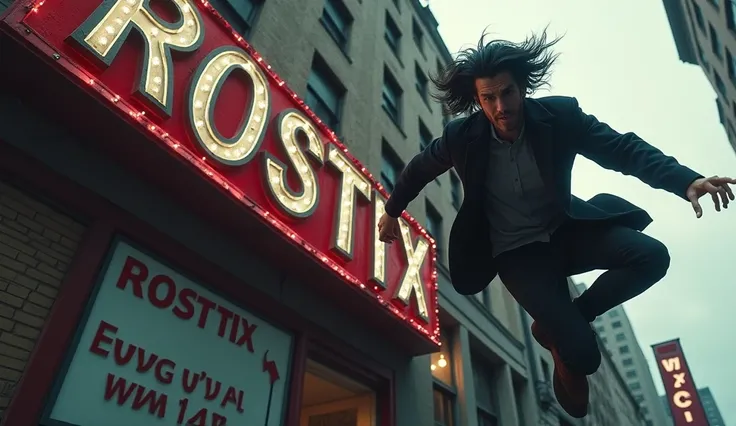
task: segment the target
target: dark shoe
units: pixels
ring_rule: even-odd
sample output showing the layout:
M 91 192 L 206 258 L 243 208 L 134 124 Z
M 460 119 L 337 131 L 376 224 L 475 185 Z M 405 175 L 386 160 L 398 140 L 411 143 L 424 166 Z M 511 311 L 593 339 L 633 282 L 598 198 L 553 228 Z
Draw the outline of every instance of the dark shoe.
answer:
M 553 388 L 559 404 L 567 413 L 576 418 L 586 417 L 589 398 L 589 387 L 587 376 L 575 374 L 569 371 L 562 361 L 556 349 L 550 336 L 535 322 L 532 323 L 531 330 L 533 336 L 538 343 L 546 349 L 551 351 L 554 361 L 555 366 L 553 376 Z
M 553 387 L 555 395 L 560 406 L 571 416 L 575 418 L 583 418 L 587 415 L 588 405 L 588 397 L 589 391 L 587 377 L 583 377 L 583 382 L 574 384 L 584 386 L 576 392 L 571 392 L 569 388 L 570 384 L 563 380 L 556 367 L 553 374 Z M 584 395 L 584 401 L 577 399 Z

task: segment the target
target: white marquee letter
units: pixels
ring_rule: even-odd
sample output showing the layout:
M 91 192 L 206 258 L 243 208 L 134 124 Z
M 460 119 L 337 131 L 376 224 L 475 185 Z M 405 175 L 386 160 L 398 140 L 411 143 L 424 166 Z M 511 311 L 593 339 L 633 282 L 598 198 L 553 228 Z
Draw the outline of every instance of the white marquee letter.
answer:
M 374 191 L 373 204 L 373 222 L 372 220 L 373 236 L 372 271 L 370 280 L 385 289 L 386 287 L 386 243 L 380 241 L 379 237 L 378 224 L 385 210 L 385 201 L 378 191 Z
M 281 142 L 282 147 L 298 177 L 302 188 L 301 192 L 296 192 L 290 189 L 287 183 L 287 173 L 288 167 L 269 153 L 264 153 L 264 171 L 266 186 L 269 190 L 271 198 L 281 209 L 291 216 L 300 217 L 309 217 L 317 207 L 319 199 L 319 187 L 316 174 L 310 165 L 298 142 L 298 136 L 306 136 L 306 151 L 320 166 L 324 161 L 324 146 L 315 128 L 305 116 L 295 110 L 288 110 L 281 113 L 275 121 L 277 139 Z
M 416 247 L 413 244 L 409 227 L 402 218 L 399 221 L 404 249 L 408 265 L 407 270 L 394 296 L 406 304 L 409 304 L 412 293 L 416 293 L 418 313 L 425 321 L 429 322 L 429 313 L 424 286 L 421 277 L 420 270 L 429 250 L 429 243 L 423 239 L 418 239 Z
M 692 405 L 692 401 L 690 399 L 690 395 L 688 391 L 683 390 L 676 392 L 673 396 L 673 401 L 675 405 L 679 408 L 687 408 Z
M 107 67 L 111 64 L 131 30 L 136 30 L 143 36 L 145 47 L 145 55 L 137 91 L 162 112 L 170 117 L 173 100 L 173 67 L 170 50 L 187 51 L 196 50 L 204 38 L 204 28 L 200 14 L 190 0 L 170 0 L 178 9 L 180 20 L 173 24 L 157 18 L 149 6 L 149 0 L 107 0 L 72 34 L 72 38 L 89 51 Z
M 661 360 L 662 365 L 665 369 L 667 372 L 678 371 L 679 371 L 681 367 L 680 365 L 680 361 L 679 357 L 676 357 L 672 358 Z
M 189 96 L 189 116 L 196 139 L 205 151 L 218 162 L 232 166 L 246 164 L 256 153 L 262 141 L 268 117 L 270 96 L 267 79 L 258 66 L 246 52 L 233 46 L 228 46 L 214 50 L 206 57 L 195 73 Z M 229 75 L 236 70 L 244 71 L 250 83 L 251 100 L 249 110 L 245 112 L 246 117 L 232 138 L 224 138 L 216 128 L 214 122 L 214 114 L 215 104 L 222 87 Z
M 365 200 L 370 201 L 371 187 L 368 178 L 359 171 L 350 160 L 346 158 L 339 148 L 332 145 L 329 150 L 328 159 L 330 164 L 341 173 L 340 188 L 337 199 L 337 215 L 333 237 L 333 250 L 347 260 L 351 260 L 354 250 L 354 240 L 355 218 L 357 198 L 359 196 Z

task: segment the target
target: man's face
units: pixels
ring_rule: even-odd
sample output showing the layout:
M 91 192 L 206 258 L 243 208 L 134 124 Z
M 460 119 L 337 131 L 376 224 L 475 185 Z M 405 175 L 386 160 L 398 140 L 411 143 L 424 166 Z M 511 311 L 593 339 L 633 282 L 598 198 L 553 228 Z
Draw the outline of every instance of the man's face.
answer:
M 503 72 L 493 77 L 481 78 L 475 80 L 476 92 L 477 99 L 482 109 L 486 116 L 492 123 L 496 130 L 501 133 L 514 133 L 520 131 L 523 124 L 523 104 L 524 94 L 516 82 L 508 72 Z

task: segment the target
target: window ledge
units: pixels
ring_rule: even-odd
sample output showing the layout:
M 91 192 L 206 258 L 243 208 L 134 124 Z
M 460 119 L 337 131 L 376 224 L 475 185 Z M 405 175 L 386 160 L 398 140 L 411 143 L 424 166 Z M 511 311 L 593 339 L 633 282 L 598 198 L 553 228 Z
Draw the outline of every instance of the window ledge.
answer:
M 346 59 L 351 66 L 353 62 L 350 56 L 347 52 L 344 46 L 341 45 L 339 40 L 337 40 L 335 36 L 330 32 L 327 26 L 327 25 L 322 17 L 320 17 L 319 20 L 320 23 L 325 30 L 329 36 L 335 43 L 340 51 Z
M 382 108 L 390 120 L 396 127 L 403 137 L 405 140 L 407 137 L 401 126 L 397 121 L 386 108 L 386 107 L 382 105 Z
M 384 34 L 384 39 L 388 48 L 392 53 L 398 62 L 400 67 L 403 69 L 405 68 L 404 64 L 399 55 L 399 53 L 396 49 L 395 51 L 388 41 L 388 37 Z

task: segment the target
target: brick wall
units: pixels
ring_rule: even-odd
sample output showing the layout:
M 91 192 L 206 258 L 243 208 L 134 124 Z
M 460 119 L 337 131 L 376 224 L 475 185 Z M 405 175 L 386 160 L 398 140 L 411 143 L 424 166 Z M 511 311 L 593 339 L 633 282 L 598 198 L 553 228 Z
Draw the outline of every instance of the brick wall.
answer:
M 62 280 L 82 234 L 84 227 L 69 217 L 30 197 L 19 190 L 0 182 L 0 414 L 8 406 L 16 384 L 21 376 L 55 298 Z

